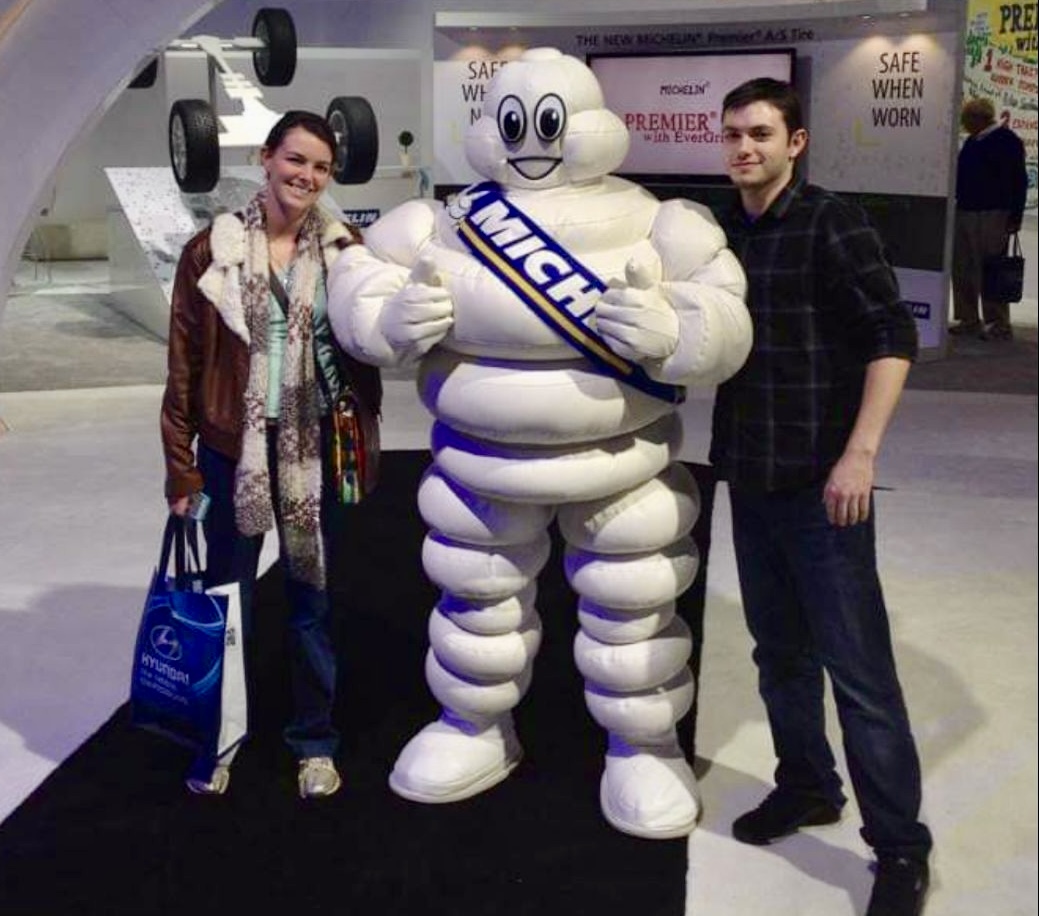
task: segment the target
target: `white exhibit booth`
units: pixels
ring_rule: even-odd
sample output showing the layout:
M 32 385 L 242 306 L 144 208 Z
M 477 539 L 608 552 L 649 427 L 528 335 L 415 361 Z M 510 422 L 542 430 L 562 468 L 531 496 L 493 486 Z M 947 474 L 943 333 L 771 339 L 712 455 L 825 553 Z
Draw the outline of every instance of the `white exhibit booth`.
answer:
M 162 339 L 168 334 L 168 306 L 176 263 L 184 243 L 221 211 L 242 209 L 261 184 L 256 148 L 221 148 L 220 180 L 211 191 L 187 194 L 178 187 L 164 147 L 155 138 L 163 137 L 169 108 L 178 99 L 205 98 L 208 92 L 206 55 L 197 51 L 169 50 L 162 55 L 154 85 L 126 91 L 124 105 L 138 122 L 149 118 L 147 139 L 136 138 L 152 165 L 108 165 L 103 169 L 110 189 L 96 188 L 87 193 L 115 195 L 102 201 L 107 214 L 107 250 L 112 284 L 111 305 Z M 375 113 L 379 144 L 378 163 L 370 180 L 362 184 L 330 184 L 321 204 L 354 225 L 365 226 L 397 204 L 430 191 L 430 175 L 417 164 L 421 155 L 420 120 L 420 54 L 411 51 L 332 48 L 300 48 L 296 75 L 288 87 L 263 87 L 263 104 L 277 112 L 301 107 L 324 113 L 332 99 L 344 96 L 367 98 Z M 224 55 L 238 73 L 251 74 L 250 53 L 234 50 Z M 110 119 L 120 121 L 121 132 L 129 130 L 128 115 L 117 107 Z M 218 115 L 233 113 L 229 100 L 216 97 Z M 398 140 L 407 131 L 414 143 L 406 149 Z
M 695 75 L 701 55 L 746 57 L 787 50 L 794 56 L 794 78 L 805 100 L 812 141 L 803 166 L 809 180 L 856 198 L 870 214 L 886 242 L 906 298 L 916 315 L 924 359 L 945 354 L 954 166 L 959 137 L 956 118 L 964 76 L 965 15 L 961 4 L 923 1 L 882 5 L 866 3 L 791 3 L 733 8 L 721 3 L 691 4 L 688 9 L 655 9 L 634 14 L 607 2 L 600 11 L 576 11 L 540 2 L 511 13 L 503 3 L 487 3 L 484 11 L 449 12 L 432 2 L 432 50 L 386 47 L 300 46 L 296 78 L 286 87 L 266 87 L 265 102 L 274 110 L 304 106 L 321 112 L 336 96 L 355 95 L 371 100 L 378 120 L 380 155 L 375 178 L 361 186 L 333 186 L 329 193 L 350 220 L 363 224 L 408 197 L 447 192 L 472 180 L 462 152 L 462 137 L 494 72 L 524 47 L 551 45 L 586 60 L 683 58 L 691 68 L 690 89 L 663 97 L 648 75 L 636 80 L 636 92 L 657 94 L 643 101 L 643 111 L 698 113 L 711 131 L 725 84 Z M 166 126 L 171 103 L 179 99 L 205 98 L 208 88 L 204 53 L 167 49 L 152 87 L 122 91 L 107 107 L 98 125 L 67 155 L 37 234 L 82 240 L 82 248 L 111 256 L 118 306 L 139 315 L 142 300 L 158 303 L 163 290 L 139 270 L 150 259 L 141 251 L 131 254 L 125 205 L 110 185 L 107 169 L 158 168 L 167 163 Z M 674 170 L 642 182 L 658 193 L 717 201 L 723 183 L 688 178 Z M 662 131 L 633 131 L 635 146 L 679 160 L 685 152 Z M 683 145 L 698 156 L 710 156 L 714 145 L 693 133 Z M 226 55 L 236 68 L 251 75 L 250 53 L 233 50 Z M 249 165 L 249 154 L 234 149 L 225 155 L 225 169 Z M 1034 308 L 1034 263 L 1028 263 L 1025 299 L 1029 315 Z M 221 4 L 224 19 L 237 21 L 236 4 Z M 1023 234 L 1026 244 L 1034 237 L 1034 217 L 1028 216 Z M 607 85 L 607 105 L 628 104 Z M 415 138 L 406 152 L 397 141 L 404 131 Z M 188 200 L 188 211 L 205 209 Z

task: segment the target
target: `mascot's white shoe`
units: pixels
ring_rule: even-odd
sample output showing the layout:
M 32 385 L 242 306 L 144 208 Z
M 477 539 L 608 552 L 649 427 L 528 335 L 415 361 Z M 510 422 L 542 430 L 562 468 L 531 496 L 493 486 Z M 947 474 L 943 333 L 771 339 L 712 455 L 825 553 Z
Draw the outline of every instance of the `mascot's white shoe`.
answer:
M 600 802 L 605 819 L 618 830 L 637 837 L 649 839 L 667 839 L 685 836 L 693 832 L 700 815 L 699 791 L 691 767 L 676 742 L 662 745 L 630 745 L 618 736 L 610 734 L 610 743 L 600 787 Z
M 476 795 L 502 782 L 519 763 L 523 753 L 510 715 L 478 725 L 445 713 L 441 718 L 425 727 L 411 739 L 401 752 L 389 778 L 389 785 L 396 794 L 412 801 L 427 803 L 443 803 L 459 801 Z

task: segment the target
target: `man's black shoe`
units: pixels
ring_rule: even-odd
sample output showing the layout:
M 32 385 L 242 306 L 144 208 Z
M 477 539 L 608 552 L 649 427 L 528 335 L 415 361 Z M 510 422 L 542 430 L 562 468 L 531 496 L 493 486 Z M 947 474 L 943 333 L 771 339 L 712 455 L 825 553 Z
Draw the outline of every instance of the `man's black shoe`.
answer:
M 924 901 L 929 885 L 929 871 L 927 863 L 907 858 L 881 857 L 877 863 L 874 884 L 865 916 L 918 916 L 922 913 Z
M 757 808 L 739 817 L 733 822 L 732 831 L 734 838 L 744 843 L 755 845 L 764 845 L 782 837 L 795 833 L 802 827 L 832 824 L 840 820 L 840 809 L 828 801 L 815 797 L 786 792 L 776 789 L 771 792 Z

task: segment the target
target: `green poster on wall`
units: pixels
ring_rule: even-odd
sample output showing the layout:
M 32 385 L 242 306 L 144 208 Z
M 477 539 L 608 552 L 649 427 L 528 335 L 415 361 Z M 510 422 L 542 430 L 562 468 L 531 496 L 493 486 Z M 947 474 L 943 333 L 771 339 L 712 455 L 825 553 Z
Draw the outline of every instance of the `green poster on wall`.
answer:
M 1036 3 L 1007 3 L 996 0 L 969 0 L 967 7 L 966 42 L 963 96 L 989 98 L 994 103 L 998 120 L 1002 121 L 1020 136 L 1025 146 L 1029 185 L 1026 209 L 1034 213 L 1037 206 L 1037 129 L 1039 125 L 1039 106 L 1037 102 L 1037 52 L 1039 48 L 1039 16 Z

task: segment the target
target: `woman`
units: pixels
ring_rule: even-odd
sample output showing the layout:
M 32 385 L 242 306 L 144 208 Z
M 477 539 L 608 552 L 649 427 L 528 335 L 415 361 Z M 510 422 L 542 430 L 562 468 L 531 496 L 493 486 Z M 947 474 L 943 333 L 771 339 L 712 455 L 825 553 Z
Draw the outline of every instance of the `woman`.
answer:
M 240 583 L 245 635 L 248 646 L 250 608 L 264 533 L 276 525 L 290 606 L 289 637 L 293 714 L 283 736 L 299 761 L 298 786 L 302 798 L 331 796 L 341 785 L 334 761 L 339 739 L 331 718 L 337 669 L 330 635 L 326 561 L 336 508 L 327 457 L 331 402 L 345 385 L 350 385 L 373 423 L 382 402 L 378 371 L 356 362 L 336 349 L 327 318 L 325 274 L 341 249 L 360 239 L 356 233 L 317 207 L 331 174 L 337 140 L 325 120 L 309 111 L 289 111 L 273 127 L 260 154 L 268 182 L 241 213 L 225 213 L 188 242 L 180 258 L 172 295 L 167 384 L 162 405 L 161 426 L 167 473 L 165 490 L 171 513 L 187 516 L 194 496 L 202 491 L 211 499 L 204 520 L 207 586 L 230 582 Z M 195 793 L 219 796 L 228 788 L 232 753 L 221 759 L 200 756 L 189 771 L 186 785 Z

